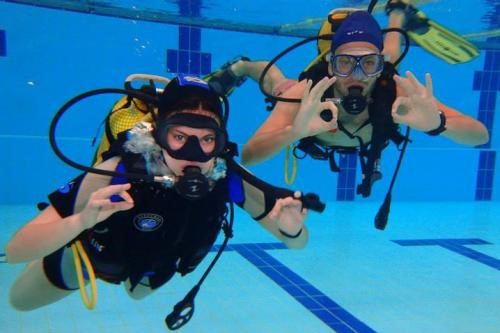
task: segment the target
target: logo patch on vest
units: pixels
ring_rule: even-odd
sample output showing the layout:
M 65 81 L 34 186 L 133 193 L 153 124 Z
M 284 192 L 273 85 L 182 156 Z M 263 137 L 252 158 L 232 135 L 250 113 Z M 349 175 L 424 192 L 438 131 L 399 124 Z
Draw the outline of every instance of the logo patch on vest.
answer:
M 150 213 L 145 213 L 135 216 L 135 217 L 133 221 L 134 225 L 139 231 L 148 232 L 154 231 L 158 229 L 163 223 L 163 217 L 159 215 Z
M 63 194 L 67 194 L 68 193 L 72 190 L 74 186 L 74 182 L 73 181 L 59 187 L 58 191 Z

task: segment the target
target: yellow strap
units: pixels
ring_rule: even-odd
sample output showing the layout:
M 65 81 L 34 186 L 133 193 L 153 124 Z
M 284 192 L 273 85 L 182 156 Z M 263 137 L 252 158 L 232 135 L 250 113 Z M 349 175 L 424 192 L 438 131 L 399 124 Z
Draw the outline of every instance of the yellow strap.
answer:
M 95 274 L 91 263 L 84 248 L 79 240 L 71 245 L 77 276 L 80 292 L 84 305 L 90 310 L 94 308 L 97 302 L 97 290 Z M 82 259 L 87 271 L 89 276 L 89 280 L 91 288 L 91 300 L 89 300 L 85 287 L 85 283 L 82 268 L 80 257 Z
M 303 70 L 304 72 L 308 70 L 313 66 L 322 60 L 324 60 L 324 58 L 330 51 L 331 50 L 327 49 L 322 52 L 310 62 L 308 66 Z
M 297 169 L 297 158 L 292 154 L 290 154 L 290 151 L 294 149 L 294 146 L 295 145 L 291 144 L 287 146 L 285 153 L 284 179 L 286 184 L 291 186 L 294 182 L 296 177 Z M 288 173 L 289 167 L 289 163 L 290 155 L 291 155 L 292 161 L 292 173 L 290 178 Z

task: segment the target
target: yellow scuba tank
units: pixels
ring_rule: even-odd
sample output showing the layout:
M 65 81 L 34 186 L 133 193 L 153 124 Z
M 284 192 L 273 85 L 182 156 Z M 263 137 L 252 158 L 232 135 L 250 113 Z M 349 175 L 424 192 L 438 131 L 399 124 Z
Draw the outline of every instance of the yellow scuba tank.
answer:
M 151 108 L 143 101 L 136 98 L 132 98 L 128 96 L 124 96 L 115 103 L 105 120 L 105 132 L 102 136 L 94 159 L 94 165 L 98 164 L 102 162 L 102 154 L 108 150 L 113 142 L 117 139 L 118 134 L 131 128 L 140 121 L 152 122 Z M 154 87 L 154 83 L 161 83 L 166 85 L 170 80 L 161 76 L 146 74 L 132 74 L 125 79 L 125 87 L 132 90 L 132 82 L 139 81 L 148 82 L 150 87 Z M 155 88 L 157 93 L 161 93 L 162 89 Z M 149 86 L 145 85 L 141 89 Z
M 326 60 L 325 56 L 326 57 L 330 51 L 331 47 L 331 35 L 335 33 L 335 32 L 346 17 L 350 15 L 352 12 L 360 10 L 356 8 L 339 8 L 331 11 L 328 15 L 327 19 L 324 20 L 317 35 L 319 37 L 324 36 L 324 38 L 319 38 L 317 41 L 317 48 L 318 54 L 304 70 L 305 72 L 309 69 L 314 65 L 322 60 Z
M 142 100 L 128 96 L 124 96 L 115 103 L 105 120 L 105 132 L 102 136 L 97 150 L 95 154 L 93 165 L 96 165 L 102 162 L 102 154 L 108 150 L 113 142 L 117 139 L 118 134 L 131 128 L 139 121 L 146 121 L 150 122 L 153 120 L 152 115 L 153 110 Z M 93 309 L 97 301 L 97 296 L 96 277 L 91 263 L 84 248 L 79 240 L 71 245 L 81 297 L 83 302 L 88 309 Z M 161 93 L 163 89 L 157 89 L 154 84 L 159 82 L 165 85 L 170 81 L 162 76 L 143 74 L 132 74 L 125 79 L 125 88 L 132 91 L 132 81 L 146 81 L 150 84 L 140 88 L 143 92 L 152 94 Z M 90 298 L 85 289 L 85 279 L 81 263 L 82 259 L 89 276 L 89 282 L 91 286 Z M 153 88 L 148 90 L 147 88 Z

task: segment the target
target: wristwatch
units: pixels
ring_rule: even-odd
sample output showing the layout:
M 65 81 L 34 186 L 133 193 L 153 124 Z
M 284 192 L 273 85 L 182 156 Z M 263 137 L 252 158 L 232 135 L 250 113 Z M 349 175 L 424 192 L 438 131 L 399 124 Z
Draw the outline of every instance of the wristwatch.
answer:
M 440 121 L 440 122 L 439 126 L 435 129 L 425 132 L 427 134 L 431 136 L 437 136 L 446 130 L 446 117 L 444 113 L 445 112 L 439 111 Z

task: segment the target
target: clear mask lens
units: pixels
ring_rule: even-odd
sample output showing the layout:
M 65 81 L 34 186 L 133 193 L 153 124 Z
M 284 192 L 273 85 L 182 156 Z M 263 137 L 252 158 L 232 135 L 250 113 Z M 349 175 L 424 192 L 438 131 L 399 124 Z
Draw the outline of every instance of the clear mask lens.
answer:
M 360 56 L 357 56 L 341 54 L 330 57 L 334 74 L 337 76 L 346 77 L 352 74 L 357 68 L 362 71 L 365 75 L 369 77 L 377 75 L 382 72 L 384 63 L 384 59 L 382 55 L 378 54 L 368 54 Z

